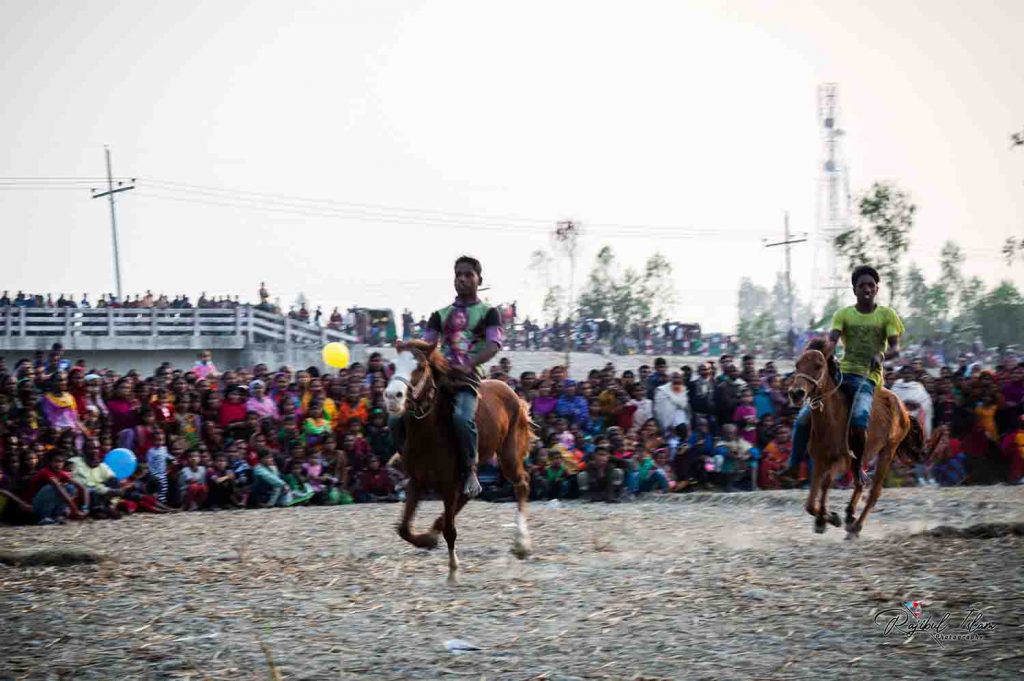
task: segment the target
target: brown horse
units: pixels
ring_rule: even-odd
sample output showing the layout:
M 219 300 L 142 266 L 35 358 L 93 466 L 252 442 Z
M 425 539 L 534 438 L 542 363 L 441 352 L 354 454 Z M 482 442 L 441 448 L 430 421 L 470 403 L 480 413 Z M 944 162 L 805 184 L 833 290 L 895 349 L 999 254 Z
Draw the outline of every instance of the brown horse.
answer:
M 790 396 L 796 403 L 807 397 L 812 407 L 810 440 L 807 446 L 814 466 L 805 510 L 815 517 L 815 532 L 825 532 L 828 522 L 838 527 L 840 523 L 838 515 L 827 508 L 827 494 L 833 478 L 850 470 L 853 460 L 848 441 L 849 406 L 834 379 L 836 359 L 830 354 L 825 356 L 826 346 L 823 341 L 812 341 L 796 362 L 796 371 Z M 865 462 L 878 457 L 875 473 L 870 492 L 860 516 L 856 517 L 857 506 L 865 486 L 858 471 L 854 470 L 854 491 L 846 508 L 845 523 L 848 540 L 858 536 L 868 515 L 876 504 L 893 459 L 898 452 L 915 458 L 920 456 L 922 443 L 922 429 L 894 394 L 883 386 L 877 386 L 873 399 L 864 454 Z
M 457 583 L 458 560 L 455 548 L 456 535 L 455 516 L 469 499 L 462 491 L 464 482 L 452 420 L 452 397 L 449 391 L 449 365 L 435 345 L 420 341 L 396 342 L 395 372 L 384 393 L 389 413 L 404 417 L 405 441 L 402 451 L 403 463 L 409 476 L 404 509 L 398 532 L 402 538 L 418 547 L 436 548 L 439 535 L 443 534 L 449 549 L 449 584 Z M 530 541 L 526 518 L 529 489 L 529 479 L 523 464 L 530 443 L 530 419 L 526 406 L 506 383 L 494 380 L 483 380 L 480 385 L 477 414 L 478 446 L 480 461 L 498 455 L 503 476 L 513 484 L 518 504 L 513 552 L 522 559 L 530 552 Z M 444 510 L 427 533 L 413 533 L 411 523 L 421 496 L 429 489 L 436 490 L 442 497 Z

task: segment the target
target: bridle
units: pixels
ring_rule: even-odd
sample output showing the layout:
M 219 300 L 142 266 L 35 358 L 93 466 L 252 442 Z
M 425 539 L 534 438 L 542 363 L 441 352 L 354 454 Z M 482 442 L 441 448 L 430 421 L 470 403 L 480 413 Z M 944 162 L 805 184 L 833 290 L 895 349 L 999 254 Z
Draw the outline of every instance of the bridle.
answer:
M 823 395 L 809 395 L 805 398 L 805 402 L 809 404 L 812 410 L 817 410 L 824 411 L 824 402 L 826 398 L 838 391 L 843 381 L 843 374 L 839 369 L 839 379 L 831 390 L 827 393 Z M 793 377 L 794 379 L 799 378 L 805 379 L 814 385 L 816 391 L 820 391 L 822 382 L 824 381 L 828 367 L 827 359 L 826 364 L 823 368 L 819 377 L 815 378 L 803 372 L 796 372 Z
M 430 368 L 428 361 L 424 356 L 422 374 L 418 383 L 414 384 L 403 376 L 393 375 L 393 379 L 405 385 L 409 391 L 407 398 L 407 412 L 417 420 L 421 420 L 431 413 L 436 403 L 435 396 L 437 389 L 433 376 L 433 372 Z M 429 405 L 424 408 L 420 398 L 425 392 L 428 398 Z M 416 353 L 419 361 L 419 353 Z

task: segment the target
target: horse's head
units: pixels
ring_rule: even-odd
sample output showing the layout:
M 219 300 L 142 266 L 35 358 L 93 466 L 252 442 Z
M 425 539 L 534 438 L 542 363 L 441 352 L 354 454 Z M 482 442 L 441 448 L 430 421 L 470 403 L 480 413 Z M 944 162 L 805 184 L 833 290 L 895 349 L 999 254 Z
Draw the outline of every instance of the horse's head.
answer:
M 815 396 L 819 393 L 828 374 L 829 368 L 829 359 L 825 356 L 826 348 L 824 341 L 812 341 L 796 361 L 793 382 L 788 392 L 791 406 L 796 406 L 801 404 L 806 398 Z
M 433 390 L 427 390 L 432 386 L 436 386 L 435 374 L 443 370 L 444 359 L 436 351 L 436 343 L 428 343 L 421 341 L 398 341 L 395 346 L 398 353 L 394 362 L 395 370 L 384 392 L 385 405 L 389 414 L 393 416 L 402 416 L 408 408 L 414 409 L 423 400 L 432 398 Z

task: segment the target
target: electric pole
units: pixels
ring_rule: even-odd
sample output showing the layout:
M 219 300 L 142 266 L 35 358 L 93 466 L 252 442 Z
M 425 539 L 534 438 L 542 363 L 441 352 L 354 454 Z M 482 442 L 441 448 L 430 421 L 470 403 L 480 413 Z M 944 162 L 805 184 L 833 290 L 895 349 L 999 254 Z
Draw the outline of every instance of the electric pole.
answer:
M 92 190 L 92 198 L 108 197 L 109 201 L 113 246 L 116 290 L 118 302 L 123 303 L 121 271 L 120 264 L 117 226 L 116 217 L 115 194 L 135 188 L 135 178 L 131 179 L 129 185 L 120 180 L 115 188 L 112 173 L 111 153 L 109 147 L 105 145 L 105 153 L 107 177 L 107 191 Z
M 788 211 L 784 213 L 784 237 L 783 241 L 771 243 L 765 243 L 765 247 L 785 246 L 785 254 L 786 289 L 787 303 L 787 347 L 789 352 L 792 353 L 794 327 L 793 312 L 793 298 L 791 272 L 791 245 L 807 241 L 807 236 L 806 232 L 801 238 L 792 239 L 790 231 Z
M 570 365 L 570 356 L 573 340 L 573 329 L 572 325 L 573 305 L 574 281 L 578 240 L 581 232 L 581 224 L 572 220 L 556 222 L 556 228 L 552 236 L 558 246 L 568 256 L 570 268 L 570 276 L 568 294 L 568 306 L 566 318 L 566 323 L 568 330 L 565 347 L 565 363 L 567 372 Z

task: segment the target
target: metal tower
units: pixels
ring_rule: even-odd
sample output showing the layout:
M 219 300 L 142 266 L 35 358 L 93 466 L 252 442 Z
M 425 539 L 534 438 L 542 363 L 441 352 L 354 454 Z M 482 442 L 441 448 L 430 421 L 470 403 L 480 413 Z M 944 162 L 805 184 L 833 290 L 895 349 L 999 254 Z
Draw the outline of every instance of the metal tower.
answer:
M 819 85 L 817 93 L 818 119 L 823 145 L 823 155 L 820 163 L 817 208 L 817 232 L 814 239 L 815 255 L 813 305 L 819 311 L 834 291 L 845 288 L 844 283 L 846 279 L 833 244 L 836 236 L 850 228 L 851 202 L 847 169 L 843 156 L 841 142 L 844 132 L 839 126 L 838 88 L 834 82 Z

